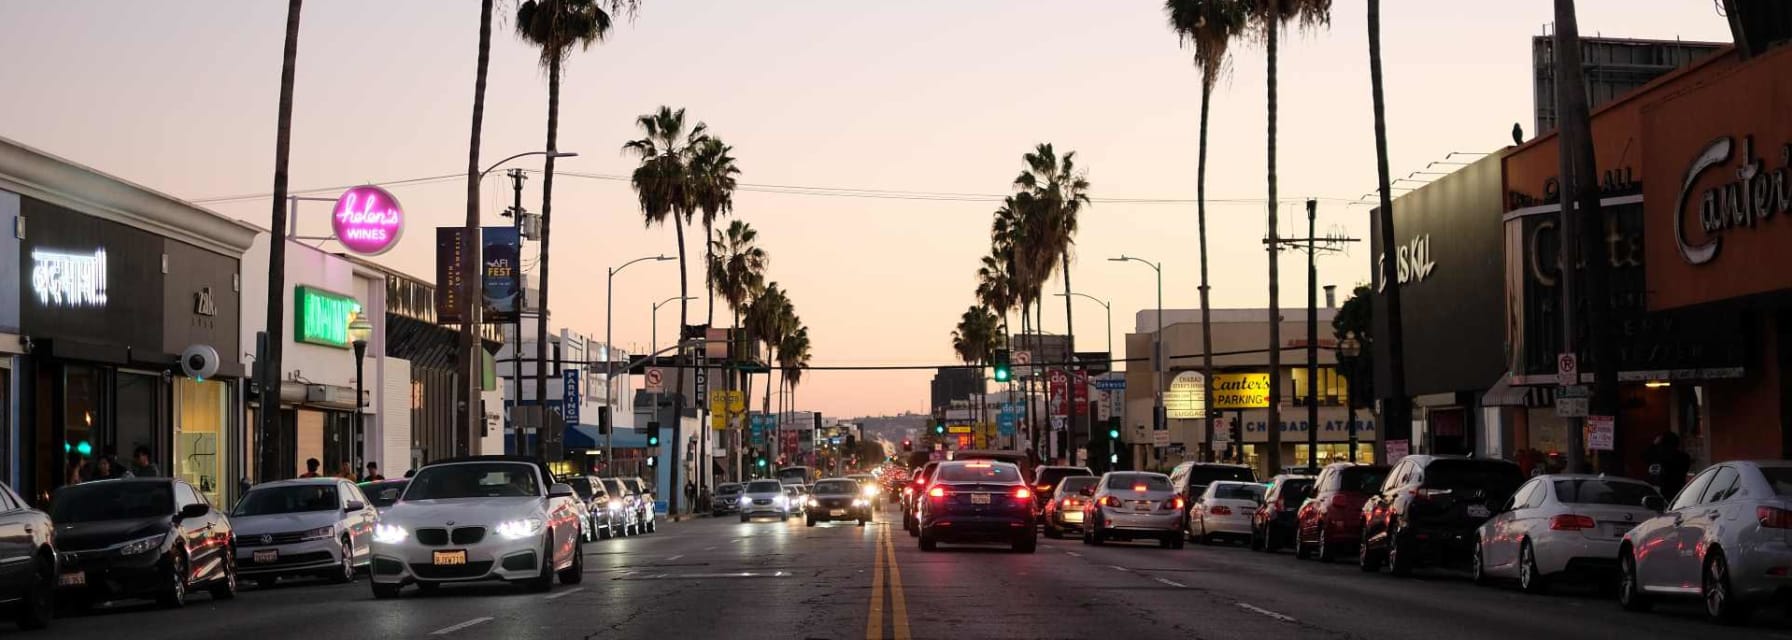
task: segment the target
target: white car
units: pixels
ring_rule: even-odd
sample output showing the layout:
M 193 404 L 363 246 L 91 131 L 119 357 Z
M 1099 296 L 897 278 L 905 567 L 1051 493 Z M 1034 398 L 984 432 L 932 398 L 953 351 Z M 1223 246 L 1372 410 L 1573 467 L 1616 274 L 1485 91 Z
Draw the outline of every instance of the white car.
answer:
M 756 515 L 774 515 L 783 520 L 788 520 L 791 510 L 784 486 L 778 480 L 754 480 L 747 484 L 740 499 L 739 516 L 741 522 L 746 522 Z
M 1197 543 L 1206 543 L 1221 537 L 1247 539 L 1251 536 L 1253 515 L 1263 499 L 1267 486 L 1254 482 L 1217 481 L 1208 485 L 1204 491 L 1189 508 L 1187 527 L 1189 537 Z
M 398 502 L 385 511 L 374 535 L 371 589 L 377 598 L 394 598 L 407 583 L 429 591 L 443 583 L 497 580 L 524 583 L 533 591 L 548 591 L 556 574 L 563 585 L 582 581 L 584 559 L 580 549 L 583 524 L 575 504 L 578 499 L 570 486 L 551 482 L 552 475 L 545 465 L 532 459 L 509 456 L 480 456 L 443 461 L 425 466 L 416 473 Z
M 1756 605 L 1768 603 L 1792 587 L 1792 461 L 1735 461 L 1713 465 L 1696 476 L 1679 493 L 1665 512 L 1640 524 L 1625 535 L 1618 551 L 1621 574 L 1619 602 L 1627 610 L 1645 611 L 1657 597 L 1702 597 L 1708 616 L 1723 624 L 1743 623 Z
M 1594 475 L 1539 475 L 1520 487 L 1492 517 L 1478 528 L 1473 566 L 1476 583 L 1487 583 L 1492 578 L 1517 579 L 1522 590 L 1535 593 L 1545 591 L 1549 581 L 1562 574 L 1602 578 L 1616 573 L 1618 547 L 1625 534 L 1638 524 L 1656 516 L 1658 512 L 1644 504 L 1661 498 L 1650 484 L 1634 480 Z
M 256 580 L 260 586 L 271 586 L 280 576 L 319 575 L 339 584 L 354 581 L 358 569 L 370 563 L 372 534 L 379 520 L 367 499 L 353 483 L 336 478 L 314 478 L 271 482 L 253 486 L 237 503 L 229 516 L 235 533 L 236 564 L 239 577 Z

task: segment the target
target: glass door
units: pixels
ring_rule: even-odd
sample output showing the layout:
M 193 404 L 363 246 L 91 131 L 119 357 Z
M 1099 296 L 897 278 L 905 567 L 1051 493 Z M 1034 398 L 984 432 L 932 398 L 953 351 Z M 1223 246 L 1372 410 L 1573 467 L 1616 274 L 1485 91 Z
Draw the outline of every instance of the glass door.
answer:
M 230 384 L 219 380 L 199 380 L 176 377 L 177 419 L 174 432 L 174 454 L 173 473 L 196 488 L 215 504 L 228 504 L 225 500 L 226 454 L 232 445 L 229 436 Z

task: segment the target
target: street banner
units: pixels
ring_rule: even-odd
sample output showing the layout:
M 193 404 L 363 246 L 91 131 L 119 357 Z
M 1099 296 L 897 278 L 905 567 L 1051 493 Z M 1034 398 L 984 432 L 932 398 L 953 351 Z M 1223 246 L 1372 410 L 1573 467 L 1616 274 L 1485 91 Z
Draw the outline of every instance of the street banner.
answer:
M 1071 383 L 1071 396 L 1075 415 L 1088 415 L 1089 395 L 1089 377 L 1086 371 L 1078 370 L 1073 372 Z
M 520 279 L 519 238 L 516 228 L 510 226 L 482 227 L 482 293 L 483 307 L 482 322 L 496 324 L 514 323 L 519 320 L 523 293 Z
M 1068 377 L 1063 369 L 1050 368 L 1047 374 L 1050 387 L 1051 398 L 1049 415 L 1056 417 L 1068 415 L 1069 404 L 1066 393 L 1068 384 Z
M 435 298 L 437 322 L 444 324 L 456 324 L 463 321 L 466 308 L 463 298 L 466 274 L 462 272 L 462 261 L 466 251 L 474 250 L 468 229 L 457 227 L 437 227 L 436 276 Z
M 999 434 L 1003 436 L 1011 436 L 1016 433 L 1019 414 L 1019 405 L 1015 403 L 1004 403 L 997 413 L 997 429 Z
M 564 389 L 563 396 L 563 403 L 564 407 L 562 412 L 565 422 L 575 424 L 580 422 L 580 407 L 582 403 L 580 385 L 581 370 L 576 369 L 567 369 L 562 371 Z

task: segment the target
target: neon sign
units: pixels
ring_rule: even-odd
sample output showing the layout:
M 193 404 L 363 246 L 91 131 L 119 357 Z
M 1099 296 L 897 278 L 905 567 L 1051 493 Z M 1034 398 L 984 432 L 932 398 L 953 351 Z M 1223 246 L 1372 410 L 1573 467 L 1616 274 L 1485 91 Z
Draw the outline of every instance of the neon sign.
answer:
M 385 253 L 396 245 L 403 231 L 404 214 L 397 200 L 386 190 L 374 185 L 364 185 L 347 190 L 337 201 L 332 213 L 332 228 L 337 238 L 348 250 L 361 255 L 373 256 Z
M 105 307 L 107 299 L 107 253 L 101 248 L 87 254 L 40 249 L 32 249 L 33 266 L 31 276 L 31 286 L 40 303 L 49 306 L 78 307 Z
M 354 298 L 304 286 L 295 286 L 295 308 L 294 337 L 295 341 L 347 349 L 350 345 L 349 326 L 356 314 L 360 312 L 362 306 Z

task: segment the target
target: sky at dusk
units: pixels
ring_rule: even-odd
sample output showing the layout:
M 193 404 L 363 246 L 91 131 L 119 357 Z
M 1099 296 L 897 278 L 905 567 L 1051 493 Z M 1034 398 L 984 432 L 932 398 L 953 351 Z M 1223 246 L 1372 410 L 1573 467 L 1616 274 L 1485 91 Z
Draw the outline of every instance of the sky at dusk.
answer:
M 990 214 L 1036 142 L 1076 151 L 1097 202 L 1082 215 L 1071 276 L 1077 291 L 1112 301 L 1117 344 L 1155 292 L 1149 268 L 1105 259 L 1123 253 L 1163 262 L 1166 308 L 1198 305 L 1195 205 L 1128 201 L 1194 198 L 1199 77 L 1163 17 L 1161 2 L 1132 0 L 914 0 L 898 3 L 828 0 L 647 0 L 633 22 L 620 22 L 607 41 L 570 57 L 562 88 L 560 148 L 581 154 L 561 165 L 554 188 L 553 323 L 602 338 L 605 269 L 636 257 L 677 252 L 672 228 L 646 228 L 624 177 L 635 165 L 620 146 L 637 135 L 633 119 L 662 105 L 682 107 L 734 147 L 743 183 L 990 195 L 946 200 L 805 195 L 757 188 L 736 193 L 736 216 L 753 224 L 772 260 L 768 278 L 786 287 L 811 333 L 815 365 L 952 363 L 949 333 L 972 299 L 978 261 L 987 251 Z M 273 0 L 13 0 L 0 4 L 0 135 L 181 198 L 195 200 L 270 193 L 285 2 Z M 297 67 L 291 175 L 294 190 L 464 173 L 477 40 L 478 0 L 311 0 L 305 3 Z M 1392 172 L 1398 178 L 1454 151 L 1484 152 L 1509 143 L 1512 122 L 1532 123 L 1530 40 L 1552 19 L 1551 0 L 1385 0 L 1382 14 Z M 1299 198 L 1320 198 L 1319 228 L 1366 236 L 1368 207 L 1348 205 L 1376 184 L 1363 0 L 1336 0 L 1330 29 L 1290 35 L 1281 51 L 1279 170 L 1283 228 L 1306 224 Z M 1213 101 L 1208 183 L 1213 304 L 1218 308 L 1266 306 L 1264 84 L 1262 48 L 1240 45 Z M 482 163 L 545 145 L 546 75 L 513 31 L 514 2 L 501 1 L 493 34 Z M 1727 27 L 1710 0 L 1579 0 L 1583 35 L 1729 41 Z M 799 407 L 841 417 L 926 410 L 930 371 L 816 372 L 798 390 Z M 410 274 L 433 275 L 433 226 L 458 225 L 465 213 L 465 178 L 392 187 L 412 218 L 402 245 L 379 260 Z M 634 265 L 616 279 L 615 342 L 646 351 L 651 303 L 679 294 L 676 262 Z M 1368 250 L 1361 248 L 1320 260 L 1321 283 L 1348 286 L 1368 280 Z M 1102 309 L 1080 300 L 1074 315 L 1081 349 L 1101 348 Z M 266 227 L 271 205 L 264 195 L 204 205 Z M 1305 305 L 1299 257 L 1285 256 L 1282 304 Z M 491 179 L 483 189 L 488 225 L 511 200 L 508 181 Z M 327 202 L 300 207 L 300 232 L 327 230 Z M 700 231 L 688 234 L 693 296 L 702 290 Z M 1062 301 L 1047 306 L 1046 330 L 1064 330 Z M 660 312 L 660 337 L 676 335 L 675 304 Z M 540 179 L 530 179 L 524 206 L 540 210 Z M 697 300 L 690 317 L 700 323 L 706 306 Z

